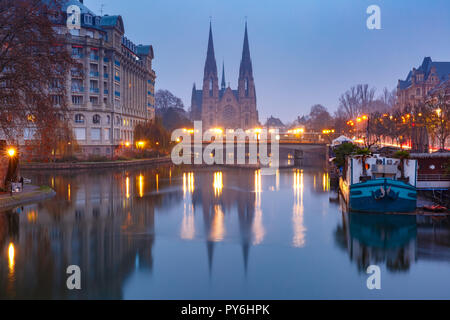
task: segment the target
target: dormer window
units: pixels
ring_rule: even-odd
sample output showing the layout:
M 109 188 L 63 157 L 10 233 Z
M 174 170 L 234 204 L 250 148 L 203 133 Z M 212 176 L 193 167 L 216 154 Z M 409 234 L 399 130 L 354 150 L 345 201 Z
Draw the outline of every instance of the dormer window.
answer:
M 91 15 L 87 14 L 85 14 L 84 17 L 84 23 L 88 25 L 92 25 L 93 17 Z
M 101 18 L 100 17 L 96 17 L 95 20 L 95 25 L 98 26 L 100 25 Z

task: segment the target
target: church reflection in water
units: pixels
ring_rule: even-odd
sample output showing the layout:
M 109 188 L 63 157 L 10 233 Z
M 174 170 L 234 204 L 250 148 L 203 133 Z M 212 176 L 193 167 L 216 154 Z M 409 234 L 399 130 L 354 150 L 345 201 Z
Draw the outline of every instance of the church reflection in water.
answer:
M 328 176 L 321 170 L 294 169 L 277 171 L 275 175 L 263 176 L 260 170 L 211 168 L 161 167 L 123 170 L 101 170 L 81 172 L 26 173 L 37 184 L 50 186 L 58 192 L 53 199 L 0 213 L 0 298 L 54 298 L 59 299 L 86 298 L 123 299 L 125 282 L 137 271 L 150 275 L 156 273 L 153 265 L 163 257 L 156 254 L 155 243 L 159 243 L 158 235 L 176 245 L 180 252 L 191 244 L 200 246 L 202 253 L 193 259 L 199 270 L 209 270 L 209 278 L 220 266 L 214 264 L 215 255 L 223 253 L 218 249 L 220 244 L 228 244 L 239 253 L 234 263 L 247 278 L 249 270 L 261 272 L 260 265 L 249 263 L 252 247 L 268 244 L 264 251 L 277 250 L 274 242 L 293 249 L 290 253 L 311 251 L 303 249 L 325 235 L 320 233 L 322 224 L 336 217 L 330 213 L 338 213 L 338 207 L 329 204 L 328 193 L 330 189 Z M 418 220 L 413 216 L 395 216 L 348 214 L 344 209 L 337 229 L 333 223 L 328 230 L 334 233 L 336 242 L 363 272 L 371 264 L 385 264 L 390 271 L 407 271 L 418 259 L 449 260 L 450 234 L 448 226 L 437 218 Z M 69 291 L 66 287 L 68 265 L 79 265 L 82 271 L 82 291 Z M 337 250 L 334 246 L 323 250 Z
M 155 240 L 155 211 L 162 211 L 177 204 L 182 205 L 181 223 L 178 235 L 184 242 L 198 238 L 205 241 L 208 267 L 212 273 L 215 244 L 226 240 L 227 232 L 225 220 L 227 215 L 237 212 L 243 269 L 247 270 L 250 247 L 262 244 L 265 234 L 261 204 L 262 179 L 260 170 L 230 170 L 225 173 L 220 169 L 214 170 L 209 169 L 192 171 L 188 168 L 174 167 L 164 167 L 156 169 L 108 171 L 92 171 L 74 174 L 62 172 L 55 174 L 29 173 L 35 183 L 52 186 L 58 194 L 51 200 L 0 213 L 0 252 L 8 251 L 7 259 L 0 259 L 0 298 L 121 298 L 123 282 L 136 269 L 152 272 L 153 260 L 152 252 Z M 73 264 L 80 266 L 83 273 L 81 293 L 66 290 L 66 267 Z M 279 171 L 269 184 L 272 188 L 279 188 Z M 199 217 L 203 227 L 199 231 L 196 222 Z M 294 209 L 294 216 L 301 215 L 297 208 L 298 203 Z

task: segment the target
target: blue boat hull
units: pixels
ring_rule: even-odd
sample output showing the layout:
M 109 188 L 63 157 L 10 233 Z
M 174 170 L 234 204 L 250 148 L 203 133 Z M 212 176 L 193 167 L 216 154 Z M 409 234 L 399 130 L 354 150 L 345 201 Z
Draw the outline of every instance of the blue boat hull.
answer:
M 362 212 L 375 212 L 379 213 L 394 212 L 411 212 L 416 210 L 417 204 L 417 191 L 415 187 L 407 183 L 401 181 L 385 178 L 381 178 L 351 185 L 350 187 L 346 189 L 348 193 L 347 197 L 350 210 Z

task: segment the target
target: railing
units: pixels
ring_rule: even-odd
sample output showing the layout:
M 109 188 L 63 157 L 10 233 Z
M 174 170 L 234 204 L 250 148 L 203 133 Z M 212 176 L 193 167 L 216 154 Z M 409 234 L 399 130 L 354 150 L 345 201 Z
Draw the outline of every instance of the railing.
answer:
M 109 78 L 109 74 L 108 73 L 104 73 L 104 78 Z
M 107 95 L 109 94 L 109 90 L 105 89 L 104 90 L 104 94 Z
M 97 72 L 91 71 L 90 74 L 91 77 L 98 77 L 99 76 L 99 72 Z
M 99 56 L 97 55 L 90 54 L 89 58 L 91 59 L 89 60 L 98 61 L 99 60 Z
M 120 77 L 116 76 L 114 78 L 116 81 L 120 82 Z
M 419 174 L 417 180 L 420 181 L 450 181 L 450 174 Z
M 90 88 L 90 92 L 93 93 L 99 93 L 99 88 Z
M 72 92 L 84 92 L 84 87 L 72 87 L 71 90 L 72 88 Z
M 72 58 L 75 59 L 83 59 L 84 57 L 84 55 L 80 53 L 81 54 L 72 54 Z
M 83 77 L 83 73 L 80 71 L 71 71 L 71 75 L 72 77 L 76 77 L 80 78 Z

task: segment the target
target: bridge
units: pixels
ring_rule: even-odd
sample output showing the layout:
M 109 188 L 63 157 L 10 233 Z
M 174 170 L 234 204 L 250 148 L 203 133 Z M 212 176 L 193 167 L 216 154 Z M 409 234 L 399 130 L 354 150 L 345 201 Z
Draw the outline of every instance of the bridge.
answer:
M 282 139 L 278 141 L 279 151 L 279 167 L 312 166 L 327 166 L 329 156 L 328 149 L 328 144 L 324 143 L 315 143 L 303 142 L 296 140 L 286 140 Z M 245 152 L 246 164 L 249 164 L 249 158 L 252 148 L 256 151 L 259 159 L 260 146 L 259 146 L 258 142 L 239 142 L 235 141 L 233 151 L 227 150 L 227 146 L 225 142 L 215 150 L 219 150 L 222 149 L 223 159 L 223 163 L 227 163 L 226 159 L 232 159 L 235 164 L 238 151 L 238 146 L 245 147 Z M 269 140 L 267 143 L 267 152 L 266 154 L 270 156 L 272 153 L 272 145 Z M 206 147 L 211 146 L 211 141 L 203 141 L 202 152 L 204 152 Z M 215 156 L 215 151 L 211 156 L 211 157 Z

